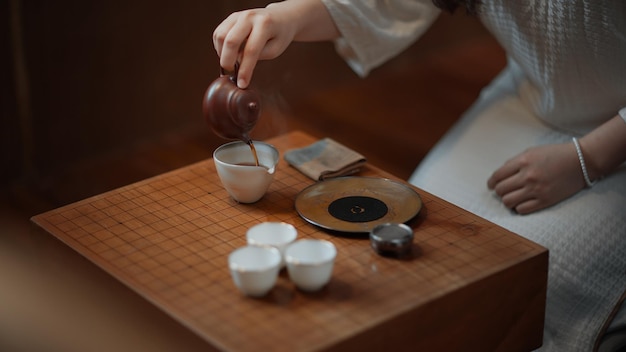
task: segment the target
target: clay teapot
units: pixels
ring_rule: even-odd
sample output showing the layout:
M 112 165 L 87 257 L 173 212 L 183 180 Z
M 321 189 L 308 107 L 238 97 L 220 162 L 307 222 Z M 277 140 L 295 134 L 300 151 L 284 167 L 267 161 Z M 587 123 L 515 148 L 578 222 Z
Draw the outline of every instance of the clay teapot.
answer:
M 250 138 L 249 133 L 254 127 L 260 115 L 260 99 L 256 92 L 250 89 L 241 89 L 236 85 L 238 66 L 236 64 L 234 72 L 227 72 L 221 67 L 220 76 L 210 84 L 204 96 L 203 103 L 203 113 L 204 117 L 214 133 L 223 138 L 228 139 L 238 139 L 250 143 Z

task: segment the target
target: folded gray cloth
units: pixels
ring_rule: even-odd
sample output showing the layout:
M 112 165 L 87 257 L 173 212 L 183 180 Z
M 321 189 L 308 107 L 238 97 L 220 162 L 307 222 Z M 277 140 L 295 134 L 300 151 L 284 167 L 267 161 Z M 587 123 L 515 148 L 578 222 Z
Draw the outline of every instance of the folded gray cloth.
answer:
M 330 138 L 324 138 L 306 147 L 287 151 L 284 156 L 285 160 L 291 165 L 307 176 L 317 181 L 329 178 L 350 175 L 358 172 L 362 166 L 366 163 L 366 158 L 362 155 L 339 143 Z

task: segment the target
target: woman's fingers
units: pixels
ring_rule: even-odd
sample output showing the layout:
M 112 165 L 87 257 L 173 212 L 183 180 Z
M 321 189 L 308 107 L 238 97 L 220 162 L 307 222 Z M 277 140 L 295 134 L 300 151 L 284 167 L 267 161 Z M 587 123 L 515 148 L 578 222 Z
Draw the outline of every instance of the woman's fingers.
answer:
M 522 202 L 513 208 L 518 214 L 522 214 L 522 215 L 531 213 L 549 206 L 550 205 L 546 204 L 540 200 L 535 198 L 532 198 L 523 202 Z
M 501 167 L 492 174 L 487 183 L 489 188 L 493 190 L 500 198 L 504 206 L 515 211 L 520 214 L 525 214 L 542 208 L 542 202 L 533 191 L 533 184 L 528 182 L 527 175 L 524 174 L 523 165 L 516 157 L 508 161 Z
M 242 51 L 247 44 L 248 39 L 253 28 L 253 24 L 247 21 L 242 21 L 241 16 L 237 22 L 232 26 L 224 38 L 221 44 L 221 50 L 218 54 L 220 57 L 220 65 L 227 70 L 233 70 L 242 55 Z
M 273 35 L 272 29 L 266 24 L 266 18 L 261 15 L 254 18 L 253 23 L 254 23 L 244 43 L 241 48 L 240 63 L 238 81 L 237 83 L 240 88 L 246 88 L 251 80 L 257 62 L 261 59 L 268 59 L 275 58 L 266 54 L 267 50 L 271 47 Z
M 233 70 L 237 62 L 239 63 L 238 80 L 237 84 L 241 88 L 246 88 L 251 80 L 253 72 L 258 61 L 262 59 L 273 59 L 282 53 L 290 41 L 290 32 L 282 33 L 283 40 L 276 39 L 280 29 L 280 25 L 266 9 L 252 9 L 232 14 L 216 28 L 213 34 L 213 40 L 214 46 L 220 59 L 220 65 L 227 70 Z
M 499 189 L 500 185 L 496 186 L 496 192 L 499 196 L 504 206 L 515 211 L 519 214 L 525 214 L 533 212 L 547 206 L 545 200 L 536 196 L 529 188 L 522 186 L 512 186 L 511 188 L 507 188 L 503 187 Z
M 544 206 L 542 201 L 534 192 L 533 184 L 528 182 L 518 164 L 512 159 L 506 163 L 499 169 L 495 171 L 488 181 L 488 187 L 494 191 L 500 198 L 504 206 L 515 211 L 520 214 L 525 214 L 539 209 Z
M 493 173 L 487 182 L 488 189 L 495 189 L 496 185 L 497 185 L 515 175 L 519 172 L 520 168 L 518 164 L 515 159 L 511 159 Z
M 238 13 L 233 13 L 227 17 L 224 21 L 217 26 L 213 33 L 213 44 L 216 51 L 218 57 L 221 57 L 224 49 L 224 43 L 227 36 L 236 22 L 237 16 L 238 18 Z
M 500 180 L 491 187 L 498 196 L 503 197 L 507 194 L 517 191 L 523 188 L 524 184 L 519 171 L 511 175 L 506 178 Z

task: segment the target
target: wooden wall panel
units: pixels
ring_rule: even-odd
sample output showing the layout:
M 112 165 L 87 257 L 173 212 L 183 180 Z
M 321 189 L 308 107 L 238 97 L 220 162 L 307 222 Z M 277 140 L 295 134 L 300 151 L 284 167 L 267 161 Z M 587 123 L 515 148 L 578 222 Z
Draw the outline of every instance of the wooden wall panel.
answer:
M 222 141 L 209 131 L 201 115 L 201 99 L 207 86 L 219 73 L 218 59 L 213 49 L 211 35 L 218 23 L 233 11 L 264 5 L 266 0 L 192 0 L 181 2 L 136 0 L 132 1 L 11 0 L 18 10 L 5 12 L 7 27 L 17 15 L 18 30 L 0 39 L 3 50 L 2 103 L 3 171 L 1 183 L 24 181 L 35 191 L 60 189 L 59 183 L 78 185 L 81 177 L 92 177 L 99 172 L 84 173 L 78 165 L 89 164 L 92 170 L 108 167 L 103 161 L 113 155 L 123 158 L 150 142 L 192 134 L 196 140 L 206 138 L 207 154 Z M 283 133 L 295 126 L 325 133 L 330 124 L 342 126 L 336 138 L 351 137 L 350 126 L 355 116 L 346 116 L 345 111 L 361 114 L 363 110 L 344 105 L 340 110 L 328 111 L 344 101 L 328 101 L 319 97 L 362 94 L 367 101 L 378 99 L 367 95 L 382 81 L 395 85 L 395 91 L 405 88 L 427 90 L 430 82 L 421 81 L 421 76 L 406 79 L 402 72 L 433 58 L 431 54 L 479 38 L 490 38 L 477 20 L 460 13 L 453 16 L 443 14 L 427 34 L 404 53 L 362 79 L 356 76 L 336 54 L 331 43 L 294 43 L 280 58 L 259 63 L 252 84 L 262 95 L 264 111 L 262 120 L 253 133 L 256 138 L 263 139 Z M 103 191 L 102 187 L 85 187 L 77 191 L 71 201 Z M 19 67 L 25 91 L 21 100 L 15 94 L 15 75 Z M 17 56 L 12 50 L 17 40 L 24 46 Z M 459 114 L 440 117 L 452 123 Z M 476 94 L 476 86 L 457 88 L 471 90 L 470 95 Z M 372 126 L 386 121 L 382 119 L 367 122 Z M 319 111 L 327 115 L 320 119 L 315 115 Z M 392 152 L 404 146 L 394 144 Z M 380 97 L 382 106 L 388 97 Z M 382 156 L 390 151 L 378 150 Z M 90 179 L 95 184 L 102 180 Z

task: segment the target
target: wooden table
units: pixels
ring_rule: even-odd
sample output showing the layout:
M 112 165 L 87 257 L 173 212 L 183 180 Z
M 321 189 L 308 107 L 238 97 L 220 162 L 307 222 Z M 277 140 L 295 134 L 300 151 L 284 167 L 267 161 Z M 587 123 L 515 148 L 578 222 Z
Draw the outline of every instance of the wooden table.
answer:
M 367 237 L 338 236 L 307 223 L 294 211 L 294 200 L 300 191 L 314 182 L 281 160 L 275 179 L 265 197 L 253 205 L 235 203 L 222 188 L 211 160 L 207 160 L 35 216 L 32 221 L 206 340 L 208 348 L 233 351 L 394 350 L 427 351 L 527 351 L 541 346 L 547 281 L 548 250 L 417 188 L 424 205 L 418 216 L 408 223 L 413 229 L 415 237 L 414 256 L 401 260 L 381 257 L 372 250 Z M 297 227 L 300 238 L 320 238 L 332 241 L 339 251 L 331 283 L 319 293 L 307 293 L 297 290 L 283 271 L 275 288 L 265 298 L 255 299 L 241 295 L 231 280 L 227 266 L 227 255 L 234 249 L 245 244 L 245 231 L 261 221 L 285 221 Z M 268 140 L 283 153 L 288 149 L 305 146 L 315 141 L 310 135 L 296 131 Z M 359 175 L 396 179 L 391 175 L 369 164 Z

